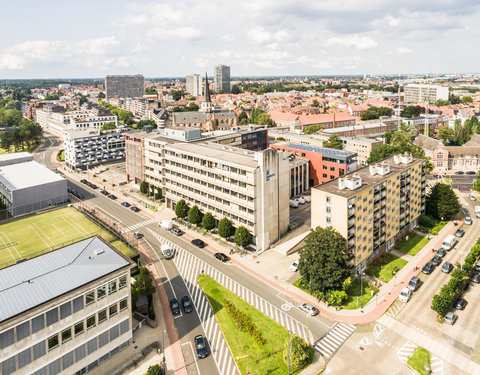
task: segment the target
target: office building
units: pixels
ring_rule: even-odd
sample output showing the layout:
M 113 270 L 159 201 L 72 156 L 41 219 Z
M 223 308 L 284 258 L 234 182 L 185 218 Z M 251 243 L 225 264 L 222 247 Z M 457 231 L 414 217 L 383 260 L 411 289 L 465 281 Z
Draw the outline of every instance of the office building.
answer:
M 405 103 L 410 103 L 425 102 L 426 98 L 430 104 L 434 104 L 436 100 L 440 99 L 444 100 L 448 100 L 449 96 L 449 91 L 448 87 L 444 86 L 435 85 L 417 84 L 407 84 L 404 89 L 404 99 Z
M 105 80 L 106 98 L 108 100 L 115 97 L 122 98 L 127 98 L 140 97 L 144 95 L 145 91 L 144 76 L 139 74 L 135 75 L 110 75 L 106 76 Z
M 99 237 L 92 237 L 0 270 L 0 366 L 2 375 L 19 375 L 28 374 L 43 375 L 86 374 L 131 344 L 132 336 L 132 327 L 130 279 L 130 270 L 133 265 L 131 260 Z
M 358 273 L 381 254 L 393 248 L 396 239 L 416 226 L 418 217 L 425 213 L 425 160 L 411 157 L 413 156 L 407 154 L 393 156 L 371 165 L 359 169 L 354 173 L 312 188 L 312 203 L 311 222 L 312 228 L 321 227 L 332 227 L 340 233 L 347 241 L 349 265 L 355 266 Z
M 222 91 L 225 93 L 229 93 L 230 91 L 230 67 L 225 65 L 219 65 L 215 67 L 214 78 L 214 80 L 215 90 L 217 93 Z
M 57 205 L 67 203 L 67 180 L 49 169 L 33 160 L 33 156 L 25 151 L 17 153 L 0 155 L 0 199 L 12 216 L 21 215 Z
M 202 79 L 201 75 L 197 74 L 186 75 L 186 92 L 193 96 L 197 97 L 202 95 Z

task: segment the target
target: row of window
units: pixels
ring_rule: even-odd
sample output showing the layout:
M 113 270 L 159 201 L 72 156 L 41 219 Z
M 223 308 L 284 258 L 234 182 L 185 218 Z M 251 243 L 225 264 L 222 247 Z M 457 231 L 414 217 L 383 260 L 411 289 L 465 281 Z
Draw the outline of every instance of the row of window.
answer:
M 214 162 L 189 155 L 181 154 L 170 150 L 166 150 L 166 155 L 184 159 L 188 161 L 196 163 L 203 167 L 214 168 L 220 169 L 224 171 L 230 171 L 230 172 L 245 176 L 247 174 L 246 170 L 234 167 L 231 167 L 227 165 L 224 165 L 218 162 Z

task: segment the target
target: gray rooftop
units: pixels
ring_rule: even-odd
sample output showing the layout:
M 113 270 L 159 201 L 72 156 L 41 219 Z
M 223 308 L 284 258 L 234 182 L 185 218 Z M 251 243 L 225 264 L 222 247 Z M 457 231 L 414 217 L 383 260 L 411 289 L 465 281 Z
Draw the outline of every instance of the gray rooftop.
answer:
M 12 191 L 55 182 L 64 180 L 64 178 L 50 170 L 44 166 L 34 161 L 28 161 L 26 162 L 9 165 L 0 166 L 0 181 Z
M 27 152 L 17 152 L 15 153 L 8 153 L 0 155 L 0 166 L 10 165 L 24 162 L 25 161 L 29 161 L 33 160 L 33 155 Z
M 0 322 L 8 319 L 89 283 L 124 267 L 130 264 L 127 259 L 100 239 L 95 237 L 87 239 L 9 267 L 0 270 Z M 104 252 L 98 255 L 94 255 L 95 250 L 103 250 Z

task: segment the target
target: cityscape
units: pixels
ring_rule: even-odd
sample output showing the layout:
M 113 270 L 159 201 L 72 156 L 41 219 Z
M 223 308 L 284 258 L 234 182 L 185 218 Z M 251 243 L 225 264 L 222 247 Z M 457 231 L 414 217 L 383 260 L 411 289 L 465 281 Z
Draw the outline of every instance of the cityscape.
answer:
M 169 375 L 480 374 L 480 318 L 475 309 L 480 300 L 480 154 L 480 75 L 477 64 L 480 3 L 444 1 L 431 4 L 396 3 L 267 2 L 237 4 L 208 2 L 95 3 L 89 0 L 75 6 L 54 1 L 50 4 L 4 4 L 5 14 L 25 14 L 22 28 L 7 17 L 1 26 L 0 69 L 0 375 Z

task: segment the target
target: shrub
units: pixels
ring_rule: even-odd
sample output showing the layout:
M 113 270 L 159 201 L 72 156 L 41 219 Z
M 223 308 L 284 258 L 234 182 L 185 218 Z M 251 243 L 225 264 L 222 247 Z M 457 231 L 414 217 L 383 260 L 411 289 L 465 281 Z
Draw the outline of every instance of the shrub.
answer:
M 186 217 L 188 213 L 189 209 L 185 201 L 183 199 L 178 202 L 177 203 L 175 207 L 175 213 L 178 218 L 182 219 Z
M 236 307 L 234 303 L 224 297 L 223 303 L 227 311 L 233 322 L 237 328 L 251 336 L 255 341 L 261 344 L 265 344 L 265 340 L 262 336 L 260 331 L 252 321 L 249 315 L 241 311 Z
M 418 219 L 418 225 L 423 227 L 426 228 L 433 228 L 435 225 L 435 220 L 430 217 L 426 215 L 421 215 Z
M 146 375 L 162 375 L 162 369 L 160 365 L 159 364 L 155 364 L 157 365 L 150 366 L 145 374 Z
M 338 306 L 343 305 L 344 301 L 346 301 L 348 297 L 347 293 L 344 290 L 340 291 L 336 290 L 338 291 L 333 291 L 330 293 L 328 295 L 327 301 L 330 306 Z
M 234 241 L 238 246 L 244 247 L 248 246 L 251 242 L 252 237 L 248 230 L 243 226 L 241 226 L 235 230 Z
M 188 220 L 193 224 L 197 224 L 201 222 L 202 218 L 202 214 L 198 208 L 198 207 L 199 206 L 195 205 L 191 207 L 188 212 Z
M 224 217 L 226 218 L 221 219 L 218 224 L 218 232 L 221 237 L 225 238 L 229 237 L 232 234 L 233 230 L 233 226 L 231 222 L 228 218 Z
M 150 306 L 148 309 L 148 316 L 151 320 L 155 320 L 155 315 L 156 317 L 153 306 Z
M 149 185 L 146 181 L 142 181 L 140 184 L 140 191 L 142 194 L 146 194 L 148 193 Z
M 288 345 L 290 348 L 290 366 L 293 371 L 305 367 L 308 362 L 309 358 L 309 347 L 307 343 L 303 339 L 296 335 L 290 335 L 286 340 L 284 349 L 283 353 L 283 357 L 286 364 L 288 364 Z M 290 340 L 290 345 L 289 345 L 288 340 Z

